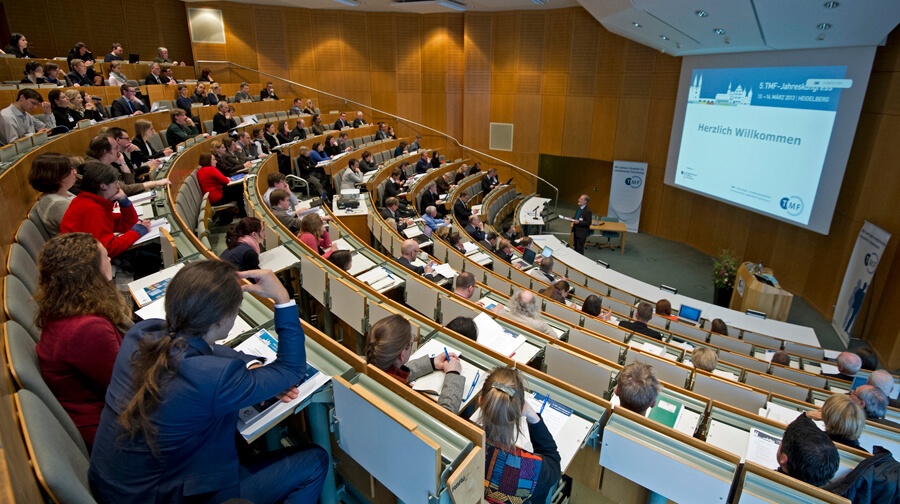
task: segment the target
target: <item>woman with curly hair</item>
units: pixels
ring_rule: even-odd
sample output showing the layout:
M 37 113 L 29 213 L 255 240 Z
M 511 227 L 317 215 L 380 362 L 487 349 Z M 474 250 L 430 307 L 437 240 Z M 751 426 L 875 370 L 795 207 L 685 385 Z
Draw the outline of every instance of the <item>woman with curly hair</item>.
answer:
M 37 306 L 35 322 L 42 332 L 36 350 L 43 378 L 79 430 L 88 446 L 92 446 L 103 408 L 105 396 L 124 331 L 132 326 L 130 309 L 112 281 L 111 264 L 105 248 L 88 233 L 69 233 L 55 237 L 45 244 L 38 259 L 39 287 L 35 299 Z

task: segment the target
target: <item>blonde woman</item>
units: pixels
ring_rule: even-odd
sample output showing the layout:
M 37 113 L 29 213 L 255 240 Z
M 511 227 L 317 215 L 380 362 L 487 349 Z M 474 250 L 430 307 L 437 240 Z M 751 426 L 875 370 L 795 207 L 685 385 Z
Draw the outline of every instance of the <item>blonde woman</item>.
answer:
M 805 414 L 811 418 L 820 419 L 825 423 L 825 431 L 833 442 L 842 444 L 865 451 L 859 444 L 859 438 L 866 423 L 865 410 L 848 395 L 842 394 L 833 394 L 826 399 L 820 411 L 810 411 Z
M 698 347 L 692 352 L 691 361 L 695 368 L 709 372 L 712 372 L 717 367 L 717 355 L 714 351 L 706 347 Z
M 525 383 L 519 371 L 511 368 L 499 367 L 492 370 L 485 381 L 479 397 L 479 403 L 486 440 L 486 454 L 484 500 L 489 503 L 527 502 L 542 503 L 547 501 L 548 494 L 561 477 L 560 457 L 556 444 L 538 412 L 531 408 L 525 400 Z M 534 452 L 528 452 L 516 446 L 516 440 L 520 433 L 520 418 L 525 417 Z

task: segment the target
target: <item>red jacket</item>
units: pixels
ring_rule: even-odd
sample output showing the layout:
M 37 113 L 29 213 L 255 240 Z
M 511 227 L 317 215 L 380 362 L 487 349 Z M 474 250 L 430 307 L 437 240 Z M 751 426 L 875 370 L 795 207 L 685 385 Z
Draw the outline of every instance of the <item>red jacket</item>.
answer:
M 110 258 L 116 257 L 134 244 L 141 236 L 138 232 L 131 229 L 138 221 L 138 216 L 132 204 L 121 209 L 121 213 L 113 213 L 114 203 L 100 196 L 89 192 L 82 191 L 74 199 L 69 206 L 60 224 L 60 233 L 83 232 L 91 234 L 105 247 Z M 117 237 L 115 233 L 122 233 Z
M 95 315 L 82 315 L 49 322 L 43 329 L 36 350 L 42 375 L 49 388 L 72 419 L 89 446 L 93 443 L 104 405 L 106 390 L 110 382 L 113 367 L 123 338 L 111 321 Z
M 212 166 L 207 166 L 199 169 L 197 173 L 198 181 L 201 189 L 201 193 L 209 193 L 209 200 L 211 204 L 215 204 L 223 197 L 224 188 L 231 180 L 222 174 L 218 169 Z

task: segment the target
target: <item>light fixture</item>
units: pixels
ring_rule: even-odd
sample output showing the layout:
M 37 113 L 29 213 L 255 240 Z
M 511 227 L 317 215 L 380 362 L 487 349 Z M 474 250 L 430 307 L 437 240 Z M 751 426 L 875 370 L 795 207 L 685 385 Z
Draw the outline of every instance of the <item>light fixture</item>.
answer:
M 669 40 L 669 37 L 665 35 L 660 35 L 660 38 L 663 40 Z
M 825 35 L 824 33 L 820 33 L 816 38 L 817 41 L 824 41 L 825 39 Z
M 835 1 L 828 1 L 824 3 L 824 7 L 828 9 L 833 9 L 837 8 L 840 4 L 839 2 Z
M 336 2 L 345 5 L 353 7 L 357 7 L 359 4 L 354 0 L 333 0 Z
M 832 26 L 831 24 L 827 23 L 821 23 L 816 27 L 820 30 L 827 30 L 831 28 Z
M 440 5 L 456 11 L 464 12 L 466 10 L 466 6 L 464 4 L 451 0 L 444 0 L 436 2 Z
M 727 32 L 723 29 L 719 28 L 715 28 L 713 31 L 715 34 L 719 35 L 723 35 Z
M 697 17 L 704 18 L 709 16 L 708 12 L 704 10 L 697 10 L 695 13 Z
M 550 0 L 532 0 L 533 3 L 539 5 L 544 5 Z
M 633 27 L 638 28 L 642 28 L 642 25 L 637 22 L 632 22 Z

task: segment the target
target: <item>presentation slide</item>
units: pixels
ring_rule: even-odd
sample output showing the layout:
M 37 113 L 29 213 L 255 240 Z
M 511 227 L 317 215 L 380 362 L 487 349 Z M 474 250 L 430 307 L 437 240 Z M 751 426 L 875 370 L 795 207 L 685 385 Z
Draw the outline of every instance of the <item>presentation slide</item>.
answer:
M 875 52 L 875 47 L 840 48 L 717 54 L 683 57 L 664 180 L 667 185 L 707 197 L 822 234 L 829 233 L 869 81 Z
M 732 68 L 696 69 L 692 72 L 675 180 L 676 185 L 723 198 L 758 211 L 805 225 L 809 222 L 842 91 L 852 87 L 852 80 L 846 78 L 846 66 L 810 67 Z

